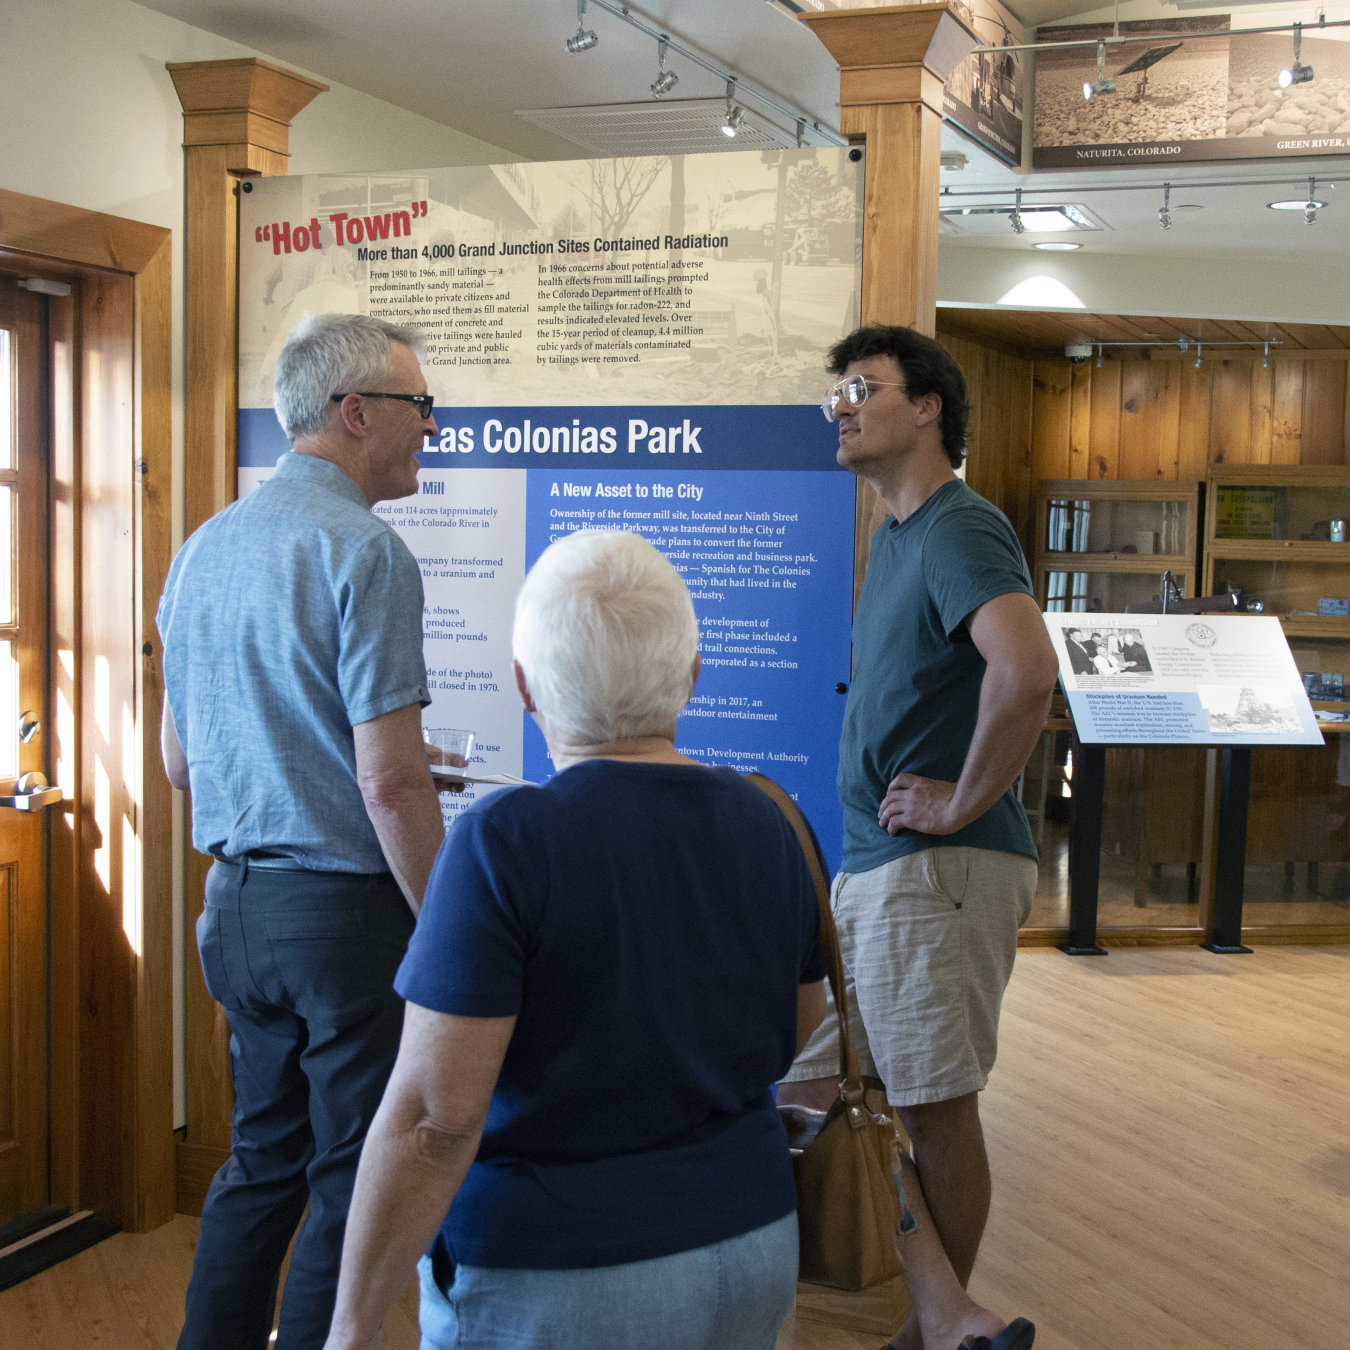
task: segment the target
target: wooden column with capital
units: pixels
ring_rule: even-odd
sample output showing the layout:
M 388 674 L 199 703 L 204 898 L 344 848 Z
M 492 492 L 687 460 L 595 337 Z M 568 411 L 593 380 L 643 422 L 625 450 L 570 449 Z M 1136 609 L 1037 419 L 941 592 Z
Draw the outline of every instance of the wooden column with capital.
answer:
M 861 323 L 906 325 L 932 337 L 935 331 L 938 252 L 940 132 L 944 83 L 960 62 L 980 45 L 977 36 L 943 3 L 920 3 L 813 12 L 800 15 L 839 64 L 841 129 L 866 150 L 861 300 Z M 855 606 L 865 573 L 871 535 L 889 512 L 870 487 L 859 479 L 855 534 Z
M 237 497 L 237 327 L 238 191 L 241 178 L 286 175 L 290 122 L 327 86 L 255 58 L 167 65 L 184 111 L 186 233 L 185 237 L 186 379 L 185 404 L 185 536 Z M 176 1150 L 177 1211 L 198 1214 L 212 1175 L 229 1154 L 233 1097 L 226 1018 L 205 989 L 193 937 L 195 921 L 203 909 L 205 877 L 211 861 L 191 848 L 190 837 L 184 849 L 187 932 L 185 959 L 185 1035 L 186 1131 Z
M 240 178 L 287 174 L 289 123 L 327 86 L 256 58 L 167 64 L 184 111 L 186 225 L 185 246 L 186 352 L 186 514 L 186 534 L 236 497 L 237 333 L 237 191 Z

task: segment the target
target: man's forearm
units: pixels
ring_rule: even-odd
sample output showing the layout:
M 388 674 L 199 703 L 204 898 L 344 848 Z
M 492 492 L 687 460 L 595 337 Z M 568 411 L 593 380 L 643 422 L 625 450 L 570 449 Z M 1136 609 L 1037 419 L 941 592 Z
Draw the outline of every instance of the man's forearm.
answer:
M 429 773 L 422 766 L 419 781 L 363 790 L 366 808 L 391 871 L 415 914 L 420 910 L 430 872 L 445 833 L 438 798 Z
M 418 1260 L 432 1240 L 477 1152 L 481 1129 L 463 1134 L 437 1129 L 428 1122 L 423 1112 L 385 1097 L 363 1147 L 347 1223 L 336 1304 L 325 1350 L 370 1350 L 377 1345 L 382 1321 L 399 1296 Z
M 960 823 L 959 828 L 983 815 L 1014 783 L 1033 752 L 1048 713 L 1053 686 L 1047 689 L 1041 682 L 1028 681 L 1022 671 L 1010 664 L 988 667 L 982 682 L 977 723 L 951 803 Z

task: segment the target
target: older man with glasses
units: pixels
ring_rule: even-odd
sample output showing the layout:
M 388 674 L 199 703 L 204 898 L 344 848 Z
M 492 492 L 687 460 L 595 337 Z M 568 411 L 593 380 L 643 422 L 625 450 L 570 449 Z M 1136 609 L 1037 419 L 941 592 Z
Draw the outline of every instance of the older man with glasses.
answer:
M 963 373 L 940 344 L 907 328 L 879 326 L 859 329 L 831 349 L 830 370 L 841 378 L 824 397 L 824 412 L 839 425 L 838 461 L 873 486 L 892 512 L 876 532 L 854 622 L 854 668 L 841 737 L 838 789 L 845 814 L 845 856 L 831 896 L 846 969 L 854 1040 L 864 1072 L 883 1087 L 912 1140 L 918 1184 L 905 1187 L 916 1224 L 901 1241 L 915 1311 L 889 1343 L 898 1350 L 965 1346 L 1029 1350 L 1035 1328 L 1021 1317 L 1008 1324 L 964 1294 L 987 1219 L 991 1185 L 977 1102 L 995 1058 L 1000 1003 L 1037 884 L 1037 853 L 1021 806 L 1011 790 L 1042 729 L 1058 668 L 1016 536 L 1006 518 L 954 474 L 964 459 L 968 405 Z M 838 1047 L 833 1019 L 826 1017 L 779 1089 L 779 1101 L 827 1108 L 837 1094 Z
M 422 650 L 423 593 L 419 566 L 397 534 L 370 508 L 418 491 L 416 451 L 437 430 L 412 331 L 360 315 L 319 315 L 295 327 L 275 364 L 274 403 L 291 446 L 265 485 L 209 520 L 185 544 L 171 568 L 157 618 L 165 649 L 164 761 L 173 785 L 192 791 L 193 845 L 214 857 L 197 935 L 206 985 L 228 1017 L 235 1100 L 231 1157 L 213 1179 L 203 1213 L 179 1349 L 265 1350 L 270 1336 L 280 1267 L 306 1204 L 309 1213 L 292 1250 L 277 1340 L 287 1350 L 322 1346 L 330 1324 L 347 1213 L 360 1150 L 396 1056 L 404 1012 L 393 985 L 444 829 L 421 741 L 421 708 L 429 702 Z

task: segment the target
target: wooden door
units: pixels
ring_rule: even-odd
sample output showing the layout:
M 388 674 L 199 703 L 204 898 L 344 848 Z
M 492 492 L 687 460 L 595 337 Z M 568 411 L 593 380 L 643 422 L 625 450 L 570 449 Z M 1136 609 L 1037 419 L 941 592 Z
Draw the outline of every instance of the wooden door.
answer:
M 52 794 L 35 793 L 24 802 L 25 790 L 41 786 L 47 769 L 48 552 L 46 335 L 44 297 L 19 288 L 12 276 L 0 275 L 0 800 L 28 805 Z M 48 1033 L 47 1029 L 48 835 L 47 810 L 0 806 L 0 1223 L 42 1206 L 48 1200 Z

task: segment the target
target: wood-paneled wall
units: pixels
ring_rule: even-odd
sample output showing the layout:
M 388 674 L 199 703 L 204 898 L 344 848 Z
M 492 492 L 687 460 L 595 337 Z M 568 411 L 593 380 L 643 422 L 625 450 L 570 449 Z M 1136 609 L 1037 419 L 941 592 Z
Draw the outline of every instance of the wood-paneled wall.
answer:
M 967 379 L 971 408 L 968 434 L 967 483 L 1005 512 L 1018 532 L 1025 552 L 1031 556 L 1032 490 L 1036 474 L 1033 469 L 1033 362 L 943 331 L 939 314 L 938 335 L 957 361 Z
M 1036 478 L 1201 480 L 1213 464 L 1343 464 L 1347 437 L 1347 374 L 1350 358 L 1275 356 L 1267 369 L 1259 356 L 1206 358 L 1198 370 L 1190 358 L 1106 360 L 1099 369 L 1092 359 L 1076 366 L 1064 360 L 1035 362 L 1033 381 L 1033 473 Z
M 938 334 L 964 370 L 970 390 L 971 412 L 967 482 L 1008 514 L 1030 557 L 1033 483 L 1042 479 L 1202 480 L 1212 464 L 1342 464 L 1350 441 L 1350 354 L 1274 355 L 1264 368 L 1261 354 L 1205 357 L 1197 370 L 1193 356 L 1170 352 L 1166 356 L 1106 358 L 1099 369 L 1094 358 L 1076 365 L 1065 359 L 1031 359 L 945 331 L 939 314 Z

